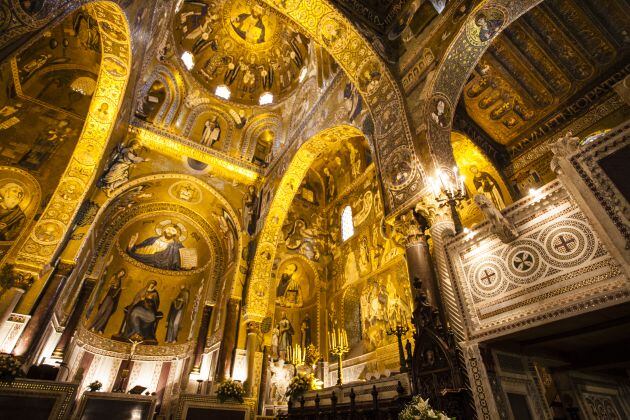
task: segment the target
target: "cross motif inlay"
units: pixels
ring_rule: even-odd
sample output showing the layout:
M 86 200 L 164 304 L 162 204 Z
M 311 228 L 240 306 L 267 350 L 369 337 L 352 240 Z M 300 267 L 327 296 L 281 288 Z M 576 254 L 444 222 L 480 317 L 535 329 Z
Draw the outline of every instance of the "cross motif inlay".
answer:
M 571 237 L 565 237 L 565 235 L 561 234 L 556 239 L 554 244 L 554 248 L 558 251 L 564 253 L 568 253 L 572 251 L 575 247 L 575 242 L 576 242 L 575 238 Z
M 481 282 L 488 286 L 492 284 L 494 280 L 493 279 L 496 275 L 497 274 L 493 271 L 488 269 L 483 269 L 483 274 L 481 278 Z

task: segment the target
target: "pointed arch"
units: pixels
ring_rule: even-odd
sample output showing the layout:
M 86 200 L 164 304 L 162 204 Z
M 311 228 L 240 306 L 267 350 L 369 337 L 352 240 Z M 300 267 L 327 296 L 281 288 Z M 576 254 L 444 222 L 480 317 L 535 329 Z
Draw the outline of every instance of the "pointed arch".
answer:
M 276 114 L 270 113 L 264 113 L 256 116 L 249 121 L 245 129 L 242 137 L 243 141 L 241 149 L 241 154 L 242 158 L 250 162 L 255 154 L 256 142 L 261 133 L 267 130 L 269 130 L 275 134 L 274 145 L 277 141 L 277 137 L 282 134 L 282 120 Z
M 220 143 L 223 143 L 221 151 L 226 154 L 229 154 L 232 145 L 233 137 L 233 133 L 235 129 L 235 123 L 233 117 L 224 109 L 216 105 L 210 104 L 203 104 L 194 108 L 187 117 L 186 124 L 182 132 L 185 136 L 189 138 L 199 119 L 205 113 L 210 113 L 219 118 L 223 121 L 224 126 L 227 126 L 227 132 L 221 134 L 222 138 Z M 195 142 L 199 142 L 199 139 L 194 139 Z
M 173 121 L 182 104 L 182 99 L 186 94 L 186 88 L 180 76 L 169 66 L 165 64 L 160 64 L 155 67 L 151 76 L 137 94 L 139 100 L 144 100 L 152 86 L 157 81 L 161 82 L 166 88 L 166 97 L 164 102 L 160 107 L 153 123 L 159 126 L 168 127 Z
M 245 319 L 260 322 L 266 315 L 271 290 L 269 281 L 273 268 L 273 264 L 278 244 L 278 238 L 290 206 L 304 177 L 316 158 L 336 144 L 351 138 L 363 135 L 358 128 L 347 125 L 341 125 L 324 130 L 307 140 L 296 152 L 287 166 L 283 176 L 279 182 L 266 214 L 262 228 L 260 232 L 256 252 L 252 264 L 252 268 L 248 286 Z
M 419 154 L 418 150 L 426 149 L 427 145 L 417 144 L 411 131 L 403 95 L 396 80 L 385 62 L 358 30 L 338 9 L 330 0 L 261 0 L 266 4 L 291 20 L 306 34 L 325 48 L 345 72 L 363 97 L 372 116 L 375 126 L 375 139 L 376 155 L 385 191 L 385 213 L 392 213 L 413 204 L 425 189 L 425 169 L 431 160 Z
M 526 0 L 515 2 L 508 0 L 484 0 L 470 13 L 446 50 L 434 73 L 435 77 L 428 85 L 424 109 L 424 124 L 426 128 L 420 136 L 424 138 L 430 149 L 434 167 L 447 170 L 455 164 L 451 146 L 451 134 L 456 105 L 469 76 L 492 42 L 492 40 L 514 21 L 541 2 L 543 0 Z M 488 37 L 481 37 L 476 21 L 481 14 L 491 15 L 496 20 L 501 22 L 500 27 Z M 440 120 L 438 115 L 444 115 L 444 119 Z M 442 111 L 437 110 L 440 106 Z
M 103 225 L 95 221 L 102 221 L 109 209 L 122 197 L 127 193 L 143 185 L 157 181 L 176 180 L 187 181 L 207 192 L 224 208 L 234 223 L 236 234 L 233 258 L 235 262 L 234 278 L 225 280 L 229 281 L 225 286 L 226 291 L 232 290 L 236 284 L 236 278 L 240 275 L 243 262 L 239 255 L 244 243 L 242 223 L 238 212 L 221 193 L 214 188 L 214 187 L 194 176 L 180 173 L 160 173 L 145 176 L 133 180 L 116 190 L 113 195 L 103 202 L 94 218 L 95 222 L 90 225 L 80 241 L 72 241 L 64 252 L 65 259 L 77 261 L 80 259 L 89 243 L 89 238 L 96 234 L 97 227 Z M 216 295 L 220 290 L 217 288 L 213 290 L 213 299 L 219 299 Z M 231 258 L 226 252 L 226 261 Z M 201 214 L 206 218 L 208 215 Z M 93 266 L 88 269 L 92 270 Z
M 90 8 L 96 18 L 101 36 L 102 58 L 97 83 L 81 134 L 68 164 L 48 204 L 27 238 L 18 250 L 15 260 L 16 265 L 19 269 L 31 272 L 37 276 L 51 263 L 58 252 L 69 230 L 80 205 L 96 177 L 99 166 L 118 115 L 118 111 L 122 103 L 129 76 L 131 65 L 131 46 L 129 26 L 123 10 L 115 3 L 108 1 L 97 1 L 84 6 Z M 42 282 L 36 282 L 28 293 L 32 296 L 36 296 L 43 286 Z

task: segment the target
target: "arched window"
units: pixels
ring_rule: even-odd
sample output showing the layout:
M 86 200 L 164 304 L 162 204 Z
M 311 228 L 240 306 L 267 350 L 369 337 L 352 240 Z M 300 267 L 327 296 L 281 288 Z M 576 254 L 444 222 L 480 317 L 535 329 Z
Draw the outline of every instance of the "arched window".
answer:
M 342 213 L 341 220 L 341 229 L 342 241 L 345 241 L 354 235 L 354 228 L 352 210 L 349 205 L 344 208 Z

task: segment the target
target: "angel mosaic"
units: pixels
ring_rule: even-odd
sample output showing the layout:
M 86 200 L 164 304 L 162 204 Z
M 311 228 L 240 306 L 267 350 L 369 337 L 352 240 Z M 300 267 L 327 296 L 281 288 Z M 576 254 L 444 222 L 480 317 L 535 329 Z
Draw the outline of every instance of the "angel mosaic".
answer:
M 105 192 L 108 197 L 112 195 L 113 191 L 125 184 L 129 181 L 130 173 L 130 169 L 136 164 L 149 161 L 150 159 L 139 156 L 142 147 L 139 142 L 134 140 L 130 142 L 128 146 L 118 145 L 112 155 L 109 167 L 105 171 L 101 178 L 99 179 L 98 186 Z

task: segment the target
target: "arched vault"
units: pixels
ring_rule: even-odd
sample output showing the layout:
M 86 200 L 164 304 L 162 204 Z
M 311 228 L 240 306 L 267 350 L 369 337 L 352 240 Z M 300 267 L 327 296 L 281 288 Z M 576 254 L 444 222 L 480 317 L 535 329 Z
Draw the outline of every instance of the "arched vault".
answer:
M 266 315 L 269 299 L 269 293 L 275 288 L 270 283 L 272 269 L 278 243 L 278 238 L 290 206 L 305 175 L 315 160 L 335 144 L 353 137 L 361 136 L 362 132 L 358 128 L 347 125 L 341 125 L 324 130 L 307 140 L 297 151 L 288 165 L 281 180 L 277 186 L 258 239 L 258 243 L 252 266 L 248 287 L 245 319 L 260 322 Z

